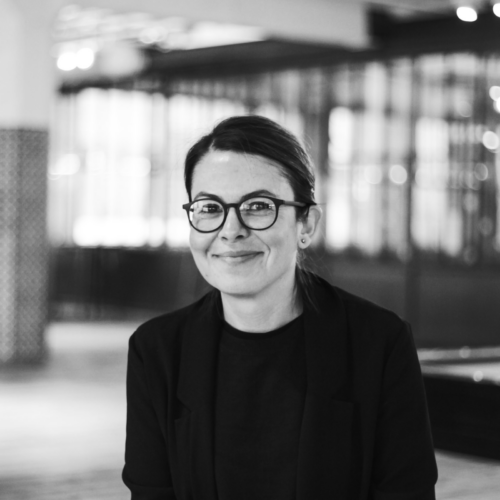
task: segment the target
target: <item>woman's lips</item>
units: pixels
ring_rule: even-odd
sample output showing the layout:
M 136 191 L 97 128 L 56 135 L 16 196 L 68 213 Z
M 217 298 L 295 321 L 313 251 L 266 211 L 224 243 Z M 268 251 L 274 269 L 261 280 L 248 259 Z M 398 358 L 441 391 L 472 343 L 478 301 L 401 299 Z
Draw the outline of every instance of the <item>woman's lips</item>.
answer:
M 212 256 L 227 263 L 240 263 L 248 261 L 252 259 L 261 254 L 261 252 L 247 251 L 226 251 L 228 252 L 214 253 Z
M 239 257 L 254 254 L 260 252 L 248 250 L 241 250 L 239 251 L 229 251 L 214 253 L 214 256 L 221 257 Z

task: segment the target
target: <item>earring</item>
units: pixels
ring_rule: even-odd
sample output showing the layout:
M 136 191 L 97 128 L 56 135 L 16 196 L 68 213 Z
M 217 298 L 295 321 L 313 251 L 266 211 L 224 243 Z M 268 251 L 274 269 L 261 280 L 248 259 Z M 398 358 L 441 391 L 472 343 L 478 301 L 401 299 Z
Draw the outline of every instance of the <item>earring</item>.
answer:
M 306 241 L 303 237 L 301 240 L 302 245 L 303 244 L 307 243 L 306 242 Z

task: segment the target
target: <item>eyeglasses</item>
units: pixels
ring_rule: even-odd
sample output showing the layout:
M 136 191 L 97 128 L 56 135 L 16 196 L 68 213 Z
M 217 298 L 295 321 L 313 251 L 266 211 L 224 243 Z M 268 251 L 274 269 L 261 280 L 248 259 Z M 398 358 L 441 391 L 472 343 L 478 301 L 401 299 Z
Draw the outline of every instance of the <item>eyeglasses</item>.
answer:
M 230 208 L 234 207 L 239 221 L 245 228 L 253 230 L 264 230 L 270 228 L 277 220 L 280 206 L 309 207 L 313 203 L 306 203 L 290 201 L 264 196 L 250 198 L 237 203 L 233 203 L 227 204 L 213 198 L 203 198 L 183 205 L 182 207 L 186 212 L 191 226 L 196 230 L 202 233 L 207 233 L 216 231 L 224 225 Z

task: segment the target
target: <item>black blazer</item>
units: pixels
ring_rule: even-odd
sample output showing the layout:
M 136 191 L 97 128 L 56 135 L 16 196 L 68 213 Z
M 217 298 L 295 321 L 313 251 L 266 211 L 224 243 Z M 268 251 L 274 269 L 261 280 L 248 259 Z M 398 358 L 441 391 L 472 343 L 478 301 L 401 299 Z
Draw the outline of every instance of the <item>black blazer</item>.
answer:
M 333 286 L 316 277 L 312 296 L 318 309 L 305 308 L 304 315 L 306 355 L 307 387 L 298 454 L 296 500 L 433 500 L 437 471 L 420 368 L 409 325 L 393 313 Z M 131 491 L 133 500 L 217 500 L 214 470 L 214 392 L 219 334 L 222 326 L 220 292 L 213 291 L 186 308 L 152 319 L 141 326 L 130 338 L 127 379 L 127 436 L 123 480 Z

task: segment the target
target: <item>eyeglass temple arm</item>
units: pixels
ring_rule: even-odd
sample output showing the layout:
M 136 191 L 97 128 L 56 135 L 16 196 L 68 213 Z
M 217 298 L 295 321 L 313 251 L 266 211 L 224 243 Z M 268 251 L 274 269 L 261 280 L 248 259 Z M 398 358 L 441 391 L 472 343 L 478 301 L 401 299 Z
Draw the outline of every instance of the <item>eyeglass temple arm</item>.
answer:
M 281 204 L 291 206 L 303 207 L 315 205 L 317 204 L 313 202 L 306 203 L 302 202 L 287 201 L 285 201 Z

